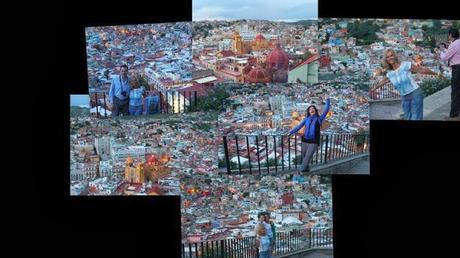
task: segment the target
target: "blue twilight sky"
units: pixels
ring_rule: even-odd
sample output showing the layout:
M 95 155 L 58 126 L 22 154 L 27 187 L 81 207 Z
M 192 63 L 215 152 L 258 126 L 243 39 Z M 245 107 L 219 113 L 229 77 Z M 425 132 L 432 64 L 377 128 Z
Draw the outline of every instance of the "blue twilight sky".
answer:
M 292 21 L 312 19 L 317 19 L 318 15 L 318 0 L 235 0 L 192 0 L 192 17 L 193 21 L 208 20 L 226 20 L 249 19 L 260 20 L 283 21 Z
M 71 95 L 70 98 L 70 106 L 80 106 L 89 107 L 90 102 L 89 95 Z

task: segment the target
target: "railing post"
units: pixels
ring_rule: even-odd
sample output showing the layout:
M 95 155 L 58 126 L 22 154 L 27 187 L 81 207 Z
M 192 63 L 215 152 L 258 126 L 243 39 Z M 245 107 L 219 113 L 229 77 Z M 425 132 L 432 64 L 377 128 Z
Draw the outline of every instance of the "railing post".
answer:
M 291 169 L 291 147 L 290 149 L 291 145 L 290 147 L 291 138 L 292 137 L 288 136 L 288 166 L 290 171 Z
M 297 170 L 297 163 L 299 163 L 299 161 L 297 159 L 297 135 L 294 135 L 294 139 L 295 139 L 294 143 L 295 153 L 295 167 Z
M 159 107 L 158 113 L 161 113 L 159 114 L 163 113 L 163 97 L 160 91 L 159 93 L 158 91 L 159 101 L 158 103 Z
M 225 154 L 225 158 L 227 170 L 228 175 L 229 174 L 231 174 L 230 162 L 229 158 L 228 149 L 227 140 L 227 136 L 223 136 L 224 150 Z
M 238 137 L 239 136 L 235 135 L 236 147 L 237 156 L 238 164 L 239 173 L 241 174 L 242 173 L 241 169 L 241 165 L 239 152 Z
M 94 93 L 95 98 L 96 112 L 96 117 L 99 118 L 100 118 L 98 104 L 97 92 Z
M 166 112 L 168 115 L 169 111 L 169 92 L 168 91 L 164 92 L 166 93 L 166 99 L 165 97 L 166 103 Z
M 175 106 L 175 96 L 174 91 L 171 92 L 172 98 L 172 113 L 175 114 L 176 113 Z
M 214 241 L 212 241 L 211 244 L 212 257 L 214 257 L 214 251 L 218 251 L 214 248 Z
M 197 104 L 197 91 L 194 91 L 194 106 L 198 105 Z
M 189 91 L 189 106 L 188 104 L 189 108 L 189 112 L 191 112 L 191 91 Z M 185 95 L 184 96 L 185 98 Z
M 269 173 L 269 161 L 268 150 L 268 146 L 267 135 L 264 136 L 265 142 L 265 147 L 266 155 L 266 159 L 267 173 Z
M 204 255 L 204 247 L 203 242 L 199 243 L 201 244 L 201 251 L 203 257 Z
M 183 113 L 187 112 L 186 111 L 186 92 L 185 91 L 181 92 L 183 93 Z
M 257 134 L 256 137 L 256 141 L 257 155 L 258 167 L 259 177 L 261 173 L 260 157 L 259 144 L 259 140 Z
M 246 135 L 246 139 L 247 149 L 248 157 L 249 173 L 252 174 L 251 164 L 250 149 L 249 144 L 248 135 Z
M 181 92 L 177 91 L 177 98 L 178 106 L 177 104 L 178 108 L 178 113 L 181 113 L 180 108 L 181 107 L 180 102 L 180 93 Z
M 224 240 L 219 241 L 221 242 L 220 245 L 221 253 L 221 257 L 224 257 L 225 252 L 224 251 L 224 247 L 223 249 L 224 245 Z
M 284 166 L 285 168 L 284 161 L 284 138 L 282 134 L 281 136 L 281 149 L 282 165 L 282 171 L 284 171 Z
M 106 99 L 106 95 L 107 94 L 103 93 L 104 105 L 104 116 L 107 117 L 107 108 Z
M 326 135 L 326 142 L 324 154 L 324 163 L 327 164 L 328 149 L 329 139 L 329 135 Z
M 277 173 L 277 162 L 276 147 L 276 137 L 277 136 L 273 135 L 274 144 L 274 148 L 272 149 L 274 149 L 274 153 L 275 167 L 275 173 Z

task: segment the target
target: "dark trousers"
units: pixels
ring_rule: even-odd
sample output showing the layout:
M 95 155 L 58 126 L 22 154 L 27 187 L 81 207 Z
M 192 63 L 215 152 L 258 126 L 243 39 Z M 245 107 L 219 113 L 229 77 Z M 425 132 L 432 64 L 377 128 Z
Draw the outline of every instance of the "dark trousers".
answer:
M 451 89 L 451 104 L 450 117 L 458 117 L 460 114 L 460 64 L 452 66 L 452 70 Z
M 129 99 L 122 100 L 116 97 L 114 97 L 114 100 L 112 114 L 113 117 L 119 116 L 121 113 L 123 116 L 127 116 L 129 113 Z

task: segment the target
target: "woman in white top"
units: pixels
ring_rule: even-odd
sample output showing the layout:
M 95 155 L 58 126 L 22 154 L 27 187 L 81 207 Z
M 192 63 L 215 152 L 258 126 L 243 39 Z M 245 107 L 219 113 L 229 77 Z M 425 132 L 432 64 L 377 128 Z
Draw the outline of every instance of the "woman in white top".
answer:
M 383 65 L 387 75 L 371 90 L 371 93 L 382 87 L 386 84 L 390 82 L 400 94 L 402 99 L 402 107 L 404 114 L 404 118 L 407 120 L 423 120 L 423 94 L 418 84 L 412 78 L 412 72 L 416 73 L 437 75 L 438 74 L 422 66 L 418 66 L 414 65 L 410 62 L 405 61 L 401 62 L 398 58 L 394 50 L 390 48 L 385 51 Z

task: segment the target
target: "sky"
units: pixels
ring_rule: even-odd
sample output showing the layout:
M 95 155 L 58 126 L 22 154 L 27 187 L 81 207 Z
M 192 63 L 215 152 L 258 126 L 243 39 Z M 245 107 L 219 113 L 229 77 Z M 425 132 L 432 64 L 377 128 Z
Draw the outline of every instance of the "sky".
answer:
M 235 0 L 194 0 L 192 3 L 192 17 L 193 21 L 210 20 L 226 20 L 249 19 L 260 20 L 283 21 L 294 21 L 312 19 L 317 19 L 318 13 L 318 0 Z
M 71 95 L 70 98 L 70 106 L 84 106 L 89 108 L 90 101 L 89 99 L 89 95 Z

